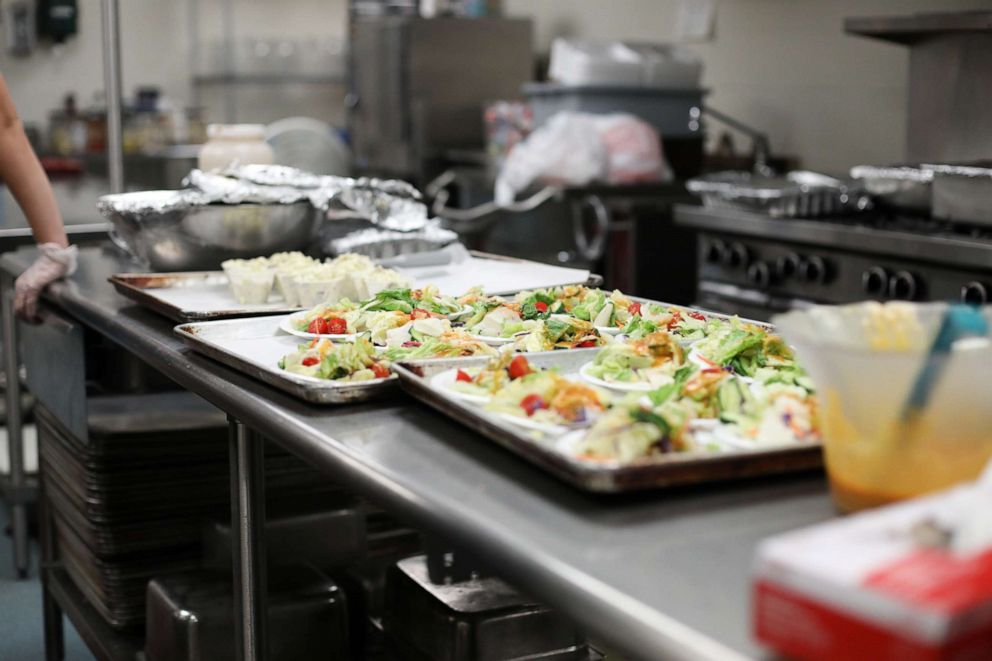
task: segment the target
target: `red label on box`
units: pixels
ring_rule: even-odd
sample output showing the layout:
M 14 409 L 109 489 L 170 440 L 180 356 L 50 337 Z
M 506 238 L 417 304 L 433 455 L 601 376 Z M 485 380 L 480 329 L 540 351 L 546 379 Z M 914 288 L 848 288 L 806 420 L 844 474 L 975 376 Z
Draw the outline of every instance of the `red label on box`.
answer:
M 755 586 L 754 598 L 755 632 L 758 639 L 780 652 L 799 659 L 842 659 L 846 661 L 936 661 L 941 658 L 937 649 L 919 642 L 902 639 L 891 631 L 842 612 L 766 581 L 758 581 Z
M 959 557 L 945 551 L 933 549 L 924 549 L 911 554 L 866 576 L 863 584 L 867 587 L 926 608 L 946 613 L 956 613 L 989 602 L 992 591 L 992 550 L 971 556 Z
M 753 608 L 755 635 L 761 642 L 790 657 L 809 660 L 880 661 L 985 661 L 992 658 L 992 623 L 985 624 L 953 639 L 930 644 L 905 637 L 896 632 L 764 580 L 755 583 Z

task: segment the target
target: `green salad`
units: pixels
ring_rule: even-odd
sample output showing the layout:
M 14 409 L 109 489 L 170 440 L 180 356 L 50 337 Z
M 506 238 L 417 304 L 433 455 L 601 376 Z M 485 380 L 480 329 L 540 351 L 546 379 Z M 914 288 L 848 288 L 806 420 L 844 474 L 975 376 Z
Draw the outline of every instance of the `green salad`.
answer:
M 569 317 L 556 317 L 545 320 L 536 320 L 526 333 L 516 336 L 513 345 L 514 350 L 522 352 L 538 352 L 565 349 L 587 348 L 607 345 L 611 340 L 610 336 L 602 334 L 589 322 Z
M 448 358 L 468 356 L 494 356 L 498 354 L 496 349 L 464 332 L 457 330 L 451 330 L 436 336 L 426 336 L 419 340 L 412 340 L 386 350 L 386 356 L 390 361 L 395 362 L 402 360 L 414 360 L 432 358 Z
M 745 323 L 734 317 L 693 346 L 693 351 L 703 364 L 732 370 L 736 374 L 753 378 L 763 384 L 777 383 L 799 386 L 811 392 L 814 386 L 796 361 L 792 351 L 781 337 L 759 326 Z
M 318 339 L 299 345 L 296 351 L 285 356 L 278 363 L 280 368 L 294 374 L 329 380 L 350 382 L 365 381 L 387 377 L 391 374 L 387 362 L 379 359 L 371 342 L 364 338 L 359 338 L 353 343 L 336 344 L 327 339 Z
M 642 384 L 649 387 L 659 387 L 672 381 L 675 373 L 685 363 L 685 352 L 681 345 L 667 331 L 657 331 L 638 339 L 633 339 L 612 344 L 598 353 L 587 370 L 589 376 L 608 382 L 622 384 Z
M 815 395 L 806 388 L 774 381 L 760 383 L 720 368 L 703 368 L 687 363 L 675 371 L 670 382 L 646 394 L 627 396 L 601 417 L 575 444 L 574 451 L 588 460 L 626 463 L 654 455 L 687 451 L 716 452 L 778 446 L 808 441 L 817 438 Z
M 371 312 L 376 311 L 398 311 L 407 314 L 413 314 L 415 310 L 422 310 L 434 314 L 447 316 L 459 314 L 464 307 L 453 297 L 441 295 L 435 286 L 429 285 L 421 289 L 391 289 L 381 291 L 371 298 L 359 304 L 359 308 L 363 311 Z

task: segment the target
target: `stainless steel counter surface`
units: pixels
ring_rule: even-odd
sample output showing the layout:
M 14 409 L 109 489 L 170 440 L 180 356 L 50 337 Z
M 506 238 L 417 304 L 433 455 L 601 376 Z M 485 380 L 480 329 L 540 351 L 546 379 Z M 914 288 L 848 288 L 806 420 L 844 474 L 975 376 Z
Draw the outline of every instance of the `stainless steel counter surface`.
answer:
M 172 323 L 119 297 L 105 279 L 129 265 L 107 249 L 87 248 L 81 252 L 80 269 L 70 281 L 51 287 L 49 301 L 84 324 L 122 345 L 182 385 L 415 525 L 444 536 L 474 552 L 507 579 L 570 615 L 599 639 L 632 658 L 728 659 L 763 655 L 750 636 L 749 571 L 755 545 L 765 536 L 831 518 L 833 514 L 822 474 L 812 474 L 686 490 L 608 498 L 589 496 L 557 481 L 463 427 L 401 395 L 384 402 L 340 408 L 308 405 L 189 351 L 172 335 Z M 34 251 L 24 249 L 0 257 L 0 268 L 17 274 L 30 262 Z M 23 331 L 21 341 L 30 341 L 30 330 Z

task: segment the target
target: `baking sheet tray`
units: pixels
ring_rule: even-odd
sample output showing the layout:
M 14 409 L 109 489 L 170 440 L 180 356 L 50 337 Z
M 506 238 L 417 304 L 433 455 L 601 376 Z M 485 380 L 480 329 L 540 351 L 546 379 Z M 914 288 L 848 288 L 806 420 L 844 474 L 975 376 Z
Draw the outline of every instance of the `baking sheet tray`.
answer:
M 283 371 L 277 365 L 278 359 L 293 351 L 304 342 L 301 338 L 283 333 L 279 328 L 280 316 L 263 317 L 182 324 L 173 330 L 185 343 L 196 351 L 308 402 L 322 404 L 342 404 L 368 400 L 395 389 L 396 377 L 353 383 L 340 383 L 301 376 Z
M 258 305 L 239 304 L 229 290 L 227 275 L 220 271 L 164 273 L 121 273 L 112 275 L 109 280 L 122 295 L 177 322 L 183 323 L 290 313 L 304 308 L 288 306 L 274 290 L 269 303 Z M 456 265 L 442 265 L 397 269 L 412 280 L 414 288 L 435 284 L 443 293 L 459 296 L 477 285 L 494 295 L 504 295 L 522 290 L 574 284 L 601 285 L 602 278 L 585 270 L 568 268 L 508 257 L 473 252 L 470 260 Z
M 527 260 L 473 251 L 469 260 L 456 264 L 400 268 L 395 269 L 413 281 L 414 287 L 421 287 L 431 284 L 437 286 L 442 293 L 459 296 L 474 287 L 480 287 L 489 295 L 505 295 L 527 290 L 577 284 L 588 284 L 596 287 L 603 280 L 588 270 L 553 265 Z
M 238 303 L 230 290 L 227 276 L 221 271 L 196 272 L 116 274 L 108 279 L 122 295 L 179 323 L 289 313 L 303 308 L 288 305 L 274 292 L 269 303 L 252 305 Z
M 538 438 L 528 431 L 431 385 L 431 377 L 446 370 L 484 365 L 487 358 L 464 358 L 400 362 L 393 366 L 403 388 L 416 398 L 562 479 L 584 490 L 607 493 L 645 490 L 777 474 L 818 468 L 822 466 L 822 452 L 820 443 L 798 444 L 794 446 L 747 451 L 676 453 L 649 458 L 626 464 L 616 464 L 584 461 L 556 449 L 553 440 Z M 593 359 L 598 349 L 579 350 L 528 354 L 528 360 L 538 367 L 557 367 L 562 374 L 575 374 L 583 364 Z

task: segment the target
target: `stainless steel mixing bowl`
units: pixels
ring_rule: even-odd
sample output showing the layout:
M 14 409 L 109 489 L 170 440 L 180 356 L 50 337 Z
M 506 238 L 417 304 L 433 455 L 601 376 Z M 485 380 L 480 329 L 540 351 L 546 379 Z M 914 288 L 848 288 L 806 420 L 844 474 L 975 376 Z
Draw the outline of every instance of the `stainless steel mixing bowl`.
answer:
M 312 240 L 317 211 L 308 201 L 289 204 L 212 204 L 165 210 L 154 213 L 136 213 L 114 210 L 106 212 L 116 231 L 115 242 L 156 271 L 214 270 L 226 259 L 265 256 L 275 252 L 306 249 Z

